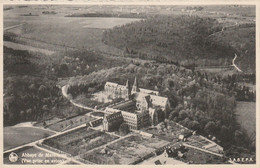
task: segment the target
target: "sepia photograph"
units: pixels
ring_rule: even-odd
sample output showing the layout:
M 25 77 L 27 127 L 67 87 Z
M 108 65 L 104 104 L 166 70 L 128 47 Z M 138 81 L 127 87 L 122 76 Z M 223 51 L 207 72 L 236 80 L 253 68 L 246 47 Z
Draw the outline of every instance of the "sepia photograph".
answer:
M 21 4 L 3 4 L 3 99 L 3 165 L 169 165 L 212 165 L 216 164 L 227 165 L 256 165 L 256 22 L 256 5 L 248 4 L 146 5 L 66 4 Z

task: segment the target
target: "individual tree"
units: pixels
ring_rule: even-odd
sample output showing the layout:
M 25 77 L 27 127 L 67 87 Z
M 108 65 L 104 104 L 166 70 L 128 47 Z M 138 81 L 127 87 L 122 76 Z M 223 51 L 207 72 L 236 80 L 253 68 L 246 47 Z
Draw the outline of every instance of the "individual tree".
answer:
M 121 135 L 125 135 L 129 133 L 130 131 L 129 127 L 126 123 L 122 123 L 119 128 L 119 134 Z

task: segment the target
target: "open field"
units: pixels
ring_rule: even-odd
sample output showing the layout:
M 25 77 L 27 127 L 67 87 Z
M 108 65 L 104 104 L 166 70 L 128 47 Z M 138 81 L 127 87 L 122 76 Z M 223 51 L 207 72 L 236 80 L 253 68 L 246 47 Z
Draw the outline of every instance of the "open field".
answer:
M 8 31 L 16 34 L 20 36 L 19 39 L 21 43 L 29 45 L 33 47 L 39 47 L 42 49 L 53 49 L 53 45 L 57 45 L 58 47 L 65 47 L 69 49 L 84 49 L 99 50 L 107 53 L 119 55 L 121 51 L 112 47 L 105 45 L 102 41 L 102 34 L 104 29 L 112 28 L 116 26 L 120 26 L 131 22 L 140 20 L 141 19 L 129 18 L 114 18 L 88 17 L 90 18 L 82 17 L 64 17 L 68 9 L 71 10 L 70 8 L 64 7 L 54 7 L 58 14 L 56 15 L 45 15 L 40 12 L 47 10 L 47 8 L 42 6 L 32 6 L 25 8 L 14 8 L 13 10 L 5 11 L 4 16 L 4 28 L 17 25 L 22 24 L 21 26 L 8 30 Z M 30 13 L 40 15 L 38 16 L 21 16 L 21 14 L 26 14 Z M 57 49 L 62 50 L 62 48 Z
M 60 136 L 46 140 L 44 143 L 45 144 L 49 146 L 53 147 L 70 154 L 74 156 L 85 153 L 90 150 L 103 145 L 118 138 L 118 137 L 113 136 L 100 131 L 98 131 L 85 127 L 84 127 L 71 132 L 69 132 Z
M 4 150 L 7 150 L 21 145 L 35 141 L 51 135 L 53 135 L 53 133 L 47 130 L 39 129 L 40 128 L 24 127 L 4 127 Z
M 118 141 L 100 149 L 95 150 L 90 153 L 84 154 L 82 158 L 98 164 L 130 164 L 155 152 L 155 150 L 160 148 L 168 144 L 169 142 L 155 138 L 145 137 L 141 135 L 137 134 L 136 134 Z
M 8 157 L 9 157 L 10 152 L 5 154 L 4 155 L 4 164 L 57 164 L 60 162 L 64 161 L 64 159 L 62 158 L 53 156 L 52 154 L 39 149 L 31 146 L 27 146 L 15 151 L 12 151 L 18 155 L 18 157 L 19 157 L 17 162 L 10 162 Z M 49 160 L 49 163 L 46 163 L 46 160 Z M 24 154 L 28 154 L 27 156 Z
M 254 102 L 247 102 L 239 101 L 238 103 L 237 101 L 237 106 L 236 110 L 237 118 L 238 122 L 241 124 L 242 128 L 246 130 L 247 134 L 248 132 L 249 136 L 251 136 L 255 137 L 256 129 L 256 103 Z

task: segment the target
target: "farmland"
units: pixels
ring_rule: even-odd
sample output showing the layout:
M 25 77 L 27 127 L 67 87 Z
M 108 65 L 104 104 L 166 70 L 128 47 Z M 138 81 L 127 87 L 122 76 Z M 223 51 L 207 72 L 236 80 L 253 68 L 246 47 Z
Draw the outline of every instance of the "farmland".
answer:
M 121 51 L 112 47 L 105 45 L 102 41 L 102 36 L 103 30 L 135 21 L 137 21 L 140 19 L 128 18 L 101 18 L 69 17 L 64 17 L 64 14 L 54 15 L 50 17 L 43 15 L 39 12 L 46 10 L 44 8 L 40 10 L 33 6 L 26 8 L 16 8 L 10 11 L 6 11 L 4 17 L 4 28 L 23 23 L 21 26 L 8 30 L 10 32 L 19 35 L 19 42 L 29 45 L 33 47 L 39 47 L 43 49 L 54 49 L 54 46 L 60 46 L 55 50 L 64 50 L 63 46 L 69 49 L 86 49 L 97 50 L 102 51 L 107 53 L 119 55 Z M 23 13 L 28 13 L 28 11 L 39 14 L 39 16 L 30 16 L 29 18 L 24 16 L 19 15 Z M 55 10 L 63 10 L 58 8 Z
M 38 140 L 42 138 L 47 137 L 53 134 L 53 132 L 50 132 L 50 131 L 37 128 L 29 127 L 5 127 L 3 133 L 4 131 L 4 150 L 10 149 L 24 144 Z

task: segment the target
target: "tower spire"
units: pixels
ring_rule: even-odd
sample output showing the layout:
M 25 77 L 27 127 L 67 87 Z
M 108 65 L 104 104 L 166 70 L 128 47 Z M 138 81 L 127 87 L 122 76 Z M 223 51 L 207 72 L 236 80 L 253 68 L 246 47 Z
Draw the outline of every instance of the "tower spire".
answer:
M 135 77 L 134 83 L 132 89 L 131 94 L 133 94 L 137 92 L 139 92 L 138 83 L 137 82 L 137 78 Z
M 126 83 L 126 87 L 129 88 L 129 81 L 127 79 Z

